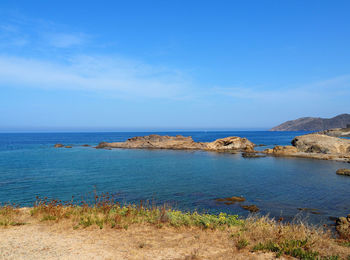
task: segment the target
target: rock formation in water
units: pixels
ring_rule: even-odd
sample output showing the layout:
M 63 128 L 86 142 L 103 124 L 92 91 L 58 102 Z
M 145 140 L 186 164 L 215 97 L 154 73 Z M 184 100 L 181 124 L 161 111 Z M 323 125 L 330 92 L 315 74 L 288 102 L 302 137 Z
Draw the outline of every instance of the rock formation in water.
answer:
M 260 210 L 257 206 L 253 204 L 254 205 L 241 205 L 241 209 L 242 208 L 251 212 L 252 213 L 258 212 Z
M 350 176 L 350 169 L 346 169 L 345 168 L 341 169 L 338 169 L 336 172 L 336 174 L 346 176 Z
M 131 138 L 124 142 L 115 142 L 111 143 L 103 142 L 96 146 L 97 149 L 101 148 L 106 149 L 119 148 L 134 149 L 162 149 L 185 150 L 201 150 L 223 152 L 229 152 L 233 153 L 238 151 L 243 152 L 243 156 L 246 158 L 260 157 L 259 154 L 265 154 L 275 156 L 296 157 L 343 161 L 350 162 L 350 140 L 317 134 L 309 134 L 295 137 L 292 141 L 292 146 L 276 146 L 272 149 L 266 149 L 262 152 L 253 150 L 255 145 L 246 138 L 236 137 L 228 137 L 216 140 L 212 142 L 196 142 L 190 137 L 185 137 L 180 135 L 174 136 L 166 136 L 154 135 L 135 137 Z
M 305 117 L 294 120 L 288 121 L 270 129 L 270 131 L 318 131 L 336 128 L 346 128 L 350 123 L 350 114 L 342 114 L 329 119 L 325 118 Z
M 187 150 L 187 149 L 194 150 L 222 151 L 253 151 L 255 145 L 246 138 L 234 137 L 229 137 L 221 139 L 218 139 L 213 142 L 196 142 L 190 137 L 185 137 L 180 135 L 174 136 L 162 136 L 153 134 L 155 135 L 144 136 L 131 138 L 124 142 L 115 142 L 111 143 L 103 142 L 99 144 L 96 148 L 123 148 L 154 149 L 164 149 Z
M 232 196 L 234 197 L 219 198 L 215 199 L 215 201 L 220 202 L 222 202 L 227 205 L 235 204 L 237 202 L 244 202 L 246 199 L 244 197 Z
M 292 145 L 296 147 L 300 152 L 312 153 L 335 154 L 343 155 L 344 154 L 350 154 L 350 140 L 333 137 L 317 134 L 309 134 L 307 135 L 299 136 L 295 137 L 292 141 Z
M 299 157 L 319 159 L 330 160 L 336 160 L 350 162 L 350 140 L 323 135 L 317 134 L 309 134 L 295 137 L 292 141 L 292 146 L 277 146 L 272 149 L 265 149 L 264 153 L 276 156 L 286 156 Z

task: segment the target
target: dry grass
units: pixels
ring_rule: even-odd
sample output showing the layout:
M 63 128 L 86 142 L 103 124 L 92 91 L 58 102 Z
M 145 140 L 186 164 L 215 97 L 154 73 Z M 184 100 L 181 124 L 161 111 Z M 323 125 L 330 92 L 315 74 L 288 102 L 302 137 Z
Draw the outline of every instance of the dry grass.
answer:
M 79 233 L 88 230 L 93 233 L 109 236 L 113 230 L 123 231 L 121 241 L 129 236 L 129 232 L 134 233 L 133 238 L 138 237 L 135 230 L 139 230 L 142 234 L 146 234 L 143 239 L 131 242 L 138 250 L 151 251 L 157 247 L 165 247 L 172 252 L 186 251 L 185 259 L 193 259 L 229 257 L 239 260 L 238 256 L 255 256 L 264 252 L 277 256 L 294 257 L 300 259 L 350 259 L 350 241 L 335 239 L 329 230 L 325 230 L 323 227 L 309 226 L 303 223 L 295 223 L 291 224 L 281 223 L 267 217 L 250 217 L 246 219 L 241 219 L 235 215 L 229 215 L 222 213 L 217 215 L 183 212 L 164 207 L 155 207 L 148 204 L 130 205 L 121 205 L 107 194 L 100 196 L 95 195 L 95 201 L 91 204 L 84 202 L 77 203 L 69 202 L 65 203 L 56 200 L 38 199 L 33 208 L 27 209 L 20 209 L 9 205 L 1 206 L 0 211 L 0 226 L 9 227 L 27 224 L 22 227 L 15 227 L 20 230 L 32 225 L 48 226 Z M 180 243 L 170 243 L 166 238 L 168 233 L 172 237 L 176 234 L 183 239 L 189 237 L 190 239 L 179 249 Z

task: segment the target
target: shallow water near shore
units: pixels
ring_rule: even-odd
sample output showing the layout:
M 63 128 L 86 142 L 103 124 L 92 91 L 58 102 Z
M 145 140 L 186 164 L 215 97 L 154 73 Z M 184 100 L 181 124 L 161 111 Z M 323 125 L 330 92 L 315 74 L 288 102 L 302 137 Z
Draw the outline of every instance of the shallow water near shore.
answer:
M 350 213 L 350 202 L 349 197 L 350 177 L 336 175 L 335 171 L 340 168 L 347 168 L 348 164 L 338 162 L 306 159 L 269 157 L 263 158 L 242 158 L 240 154 L 230 154 L 200 151 L 191 151 L 123 149 L 101 150 L 80 146 L 84 144 L 95 145 L 102 141 L 123 141 L 130 137 L 151 134 L 144 132 L 133 133 L 122 132 L 114 133 L 0 133 L 0 202 L 18 203 L 22 206 L 32 206 L 36 196 L 71 200 L 73 195 L 77 199 L 88 194 L 96 187 L 98 192 L 108 192 L 114 194 L 123 202 L 136 202 L 149 199 L 161 204 L 165 203 L 180 209 L 205 211 L 213 213 L 224 212 L 246 216 L 249 213 L 239 206 L 254 204 L 260 208 L 260 214 L 292 220 L 297 215 L 311 223 L 327 223 L 330 216 L 343 216 Z M 239 132 L 160 132 L 156 134 L 192 136 L 195 141 L 210 141 L 229 136 L 237 136 L 246 137 L 254 143 L 268 145 L 260 149 L 277 145 L 288 145 L 293 138 L 306 132 L 285 132 L 241 131 Z M 247 202 L 230 205 L 214 201 L 219 197 L 244 196 Z M 73 148 L 53 148 L 55 142 L 73 146 Z M 306 211 L 301 211 L 297 208 L 310 208 Z

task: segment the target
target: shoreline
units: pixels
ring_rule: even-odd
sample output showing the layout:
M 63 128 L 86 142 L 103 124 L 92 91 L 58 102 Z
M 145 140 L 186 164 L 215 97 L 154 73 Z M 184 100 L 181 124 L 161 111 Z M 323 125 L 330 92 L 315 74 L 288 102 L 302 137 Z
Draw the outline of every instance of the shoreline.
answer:
M 0 208 L 0 257 L 21 259 L 20 255 L 27 251 L 26 259 L 36 258 L 41 246 L 45 247 L 46 256 L 51 259 L 59 259 L 63 257 L 73 256 L 83 258 L 95 258 L 103 252 L 104 257 L 142 259 L 145 255 L 151 259 L 218 259 L 274 259 L 279 256 L 284 259 L 345 259 L 350 253 L 350 237 L 339 236 L 335 238 L 330 231 L 322 227 L 310 226 L 303 223 L 290 223 L 286 224 L 263 216 L 252 216 L 242 219 L 235 215 L 228 215 L 223 213 L 215 215 L 184 212 L 160 207 L 154 207 L 148 208 L 141 205 L 128 205 L 122 206 L 107 197 L 99 197 L 99 202 L 91 206 L 83 205 L 78 207 L 70 205 L 65 205 L 57 201 L 40 201 L 34 207 L 17 209 L 9 206 Z M 22 246 L 13 248 L 13 243 Z

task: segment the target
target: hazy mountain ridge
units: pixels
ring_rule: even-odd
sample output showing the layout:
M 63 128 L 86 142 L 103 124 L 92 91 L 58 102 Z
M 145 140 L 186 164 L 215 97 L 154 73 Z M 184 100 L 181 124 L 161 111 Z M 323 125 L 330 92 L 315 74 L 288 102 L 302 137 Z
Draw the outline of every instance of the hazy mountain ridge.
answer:
M 350 122 L 350 114 L 342 114 L 336 116 L 332 118 L 323 118 L 309 117 L 305 117 L 294 120 L 290 120 L 270 129 L 270 131 L 318 131 L 330 129 L 335 128 L 345 128 Z

